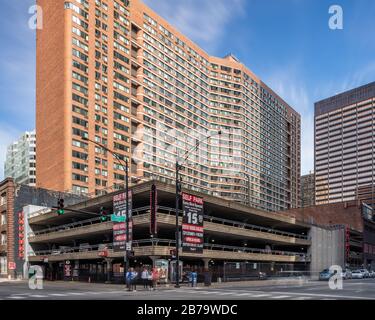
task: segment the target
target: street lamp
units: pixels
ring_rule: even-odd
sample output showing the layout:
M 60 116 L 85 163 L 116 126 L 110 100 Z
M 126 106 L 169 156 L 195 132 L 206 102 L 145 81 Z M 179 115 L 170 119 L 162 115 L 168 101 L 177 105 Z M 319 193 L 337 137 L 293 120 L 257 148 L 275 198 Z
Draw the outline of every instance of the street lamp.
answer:
M 204 138 L 197 142 L 195 146 L 186 152 L 183 157 L 183 161 L 179 164 L 179 158 L 177 153 L 176 160 L 176 179 L 175 183 L 176 183 L 175 205 L 176 223 L 176 231 L 175 229 L 176 235 L 175 234 L 176 242 L 176 288 L 180 288 L 179 279 L 179 249 L 180 245 L 179 236 L 179 208 L 180 192 L 182 189 L 181 183 L 179 181 L 179 172 L 181 168 L 182 170 L 183 165 L 188 159 L 192 152 L 198 149 L 201 143 L 208 140 L 213 137 L 217 135 L 221 135 L 223 131 L 218 131 L 217 133 Z
M 119 163 L 125 173 L 125 181 L 126 203 L 126 239 L 125 252 L 124 259 L 125 265 L 124 272 L 126 278 L 126 273 L 129 267 L 129 252 L 128 248 L 129 236 L 129 163 L 128 159 L 123 160 L 113 151 L 101 144 L 95 141 L 85 137 L 81 137 L 85 141 L 90 142 L 100 147 L 113 155 Z

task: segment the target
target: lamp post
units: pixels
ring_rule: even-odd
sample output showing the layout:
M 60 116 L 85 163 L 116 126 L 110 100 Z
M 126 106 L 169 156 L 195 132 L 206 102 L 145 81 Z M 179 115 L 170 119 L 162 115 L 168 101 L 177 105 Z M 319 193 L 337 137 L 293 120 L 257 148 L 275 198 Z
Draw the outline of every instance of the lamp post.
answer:
M 175 168 L 176 172 L 175 180 L 176 186 L 175 203 L 176 225 L 175 235 L 176 241 L 176 284 L 175 288 L 180 288 L 179 277 L 180 276 L 179 271 L 179 249 L 180 245 L 179 232 L 179 207 L 180 193 L 182 189 L 181 183 L 179 181 L 180 169 L 182 169 L 183 164 L 187 161 L 191 153 L 192 152 L 198 149 L 201 143 L 208 140 L 213 137 L 217 135 L 222 135 L 222 130 L 217 133 L 204 138 L 197 142 L 195 146 L 189 150 L 184 154 L 183 160 L 180 164 L 177 154 L 176 160 L 176 164 Z
M 125 277 L 126 277 L 126 273 L 129 267 L 129 249 L 128 251 L 129 233 L 129 162 L 127 158 L 125 161 L 120 158 L 116 153 L 103 145 L 95 141 L 85 137 L 81 137 L 85 141 L 90 142 L 100 147 L 113 155 L 114 158 L 118 161 L 122 168 L 125 174 L 125 181 L 126 203 L 126 243 L 125 248 L 124 261 L 125 265 L 124 272 Z

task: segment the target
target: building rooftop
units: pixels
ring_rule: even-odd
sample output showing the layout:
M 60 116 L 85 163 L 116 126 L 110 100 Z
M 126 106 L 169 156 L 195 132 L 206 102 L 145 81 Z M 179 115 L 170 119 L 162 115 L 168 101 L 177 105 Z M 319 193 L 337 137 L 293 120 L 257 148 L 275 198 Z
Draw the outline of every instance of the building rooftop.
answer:
M 375 97 L 375 81 L 366 85 L 353 89 L 315 103 L 315 117 L 335 110 L 341 108 L 363 101 L 365 101 Z

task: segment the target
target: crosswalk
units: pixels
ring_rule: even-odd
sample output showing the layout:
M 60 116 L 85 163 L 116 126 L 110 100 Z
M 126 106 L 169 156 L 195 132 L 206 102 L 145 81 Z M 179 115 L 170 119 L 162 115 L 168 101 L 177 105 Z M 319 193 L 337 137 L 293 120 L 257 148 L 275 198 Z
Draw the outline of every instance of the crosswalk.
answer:
M 272 300 L 311 300 L 315 297 L 300 295 L 301 296 L 291 295 L 287 293 L 284 294 L 268 292 L 252 291 L 248 291 L 244 292 L 243 290 L 235 291 L 219 291 L 205 290 L 179 289 L 174 290 L 170 290 L 170 292 L 182 293 L 186 294 L 187 293 L 197 295 L 207 296 L 214 297 L 223 297 L 221 298 L 230 297 L 236 299 L 249 299 Z M 324 299 L 323 296 L 320 300 Z
M 254 299 L 261 300 L 294 300 L 298 301 L 311 300 L 326 300 L 349 299 L 365 299 L 362 297 L 348 296 L 344 296 L 325 294 L 315 294 L 300 292 L 272 292 L 260 291 L 230 290 L 219 290 L 221 291 L 198 289 L 178 289 L 174 290 L 170 290 L 170 292 L 174 292 L 182 294 L 191 294 L 193 299 L 197 299 L 200 295 L 202 298 L 207 297 L 211 298 L 215 297 L 219 297 L 225 299 L 226 296 L 229 299 L 250 300 Z
M 7 297 L 0 297 L 6 300 L 53 300 L 64 299 L 69 300 L 80 299 L 118 299 L 151 299 L 155 298 L 168 300 L 171 296 L 177 299 L 205 300 L 206 299 L 213 300 L 217 299 L 222 300 L 228 299 L 233 300 L 293 300 L 301 301 L 306 300 L 326 300 L 349 299 L 366 299 L 358 296 L 347 296 L 336 293 L 314 293 L 310 292 L 272 291 L 234 289 L 224 289 L 188 288 L 180 288 L 178 289 L 167 289 L 154 292 L 146 291 L 141 291 L 129 293 L 124 290 L 119 290 L 113 291 L 109 290 L 105 291 L 75 291 L 69 292 L 63 291 L 57 292 L 39 291 L 24 293 L 12 294 Z
M 28 300 L 41 299 L 41 300 L 45 299 L 72 298 L 70 299 L 79 298 L 88 298 L 86 299 L 94 298 L 94 296 L 105 295 L 111 296 L 116 295 L 122 293 L 124 293 L 124 291 L 101 291 L 103 292 L 95 291 L 91 291 L 87 292 L 71 292 L 55 293 L 51 293 L 41 294 L 31 293 L 13 294 L 7 297 L 3 297 L 7 300 Z

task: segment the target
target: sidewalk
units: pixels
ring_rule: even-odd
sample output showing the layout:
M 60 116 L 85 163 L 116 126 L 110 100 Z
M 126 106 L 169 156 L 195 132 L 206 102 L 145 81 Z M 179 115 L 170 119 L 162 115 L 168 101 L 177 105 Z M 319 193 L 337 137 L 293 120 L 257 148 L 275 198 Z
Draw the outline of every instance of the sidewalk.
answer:
M 285 278 L 283 279 L 273 279 L 261 280 L 239 281 L 231 282 L 213 283 L 210 287 L 214 288 L 237 287 L 261 287 L 272 286 L 299 285 L 303 285 L 308 283 L 312 281 L 311 279 L 305 278 Z M 200 283 L 197 287 L 205 287 L 204 283 Z
M 0 283 L 18 283 L 27 282 L 27 280 L 22 280 L 18 279 L 14 280 L 10 280 L 7 278 L 0 278 Z
M 210 288 L 215 288 L 252 287 L 282 286 L 301 286 L 314 281 L 307 278 L 286 278 L 284 279 L 272 279 L 262 280 L 240 281 L 232 282 L 212 283 L 211 286 L 207 287 L 202 282 L 197 285 L 197 289 Z M 45 286 L 54 287 L 54 285 L 64 288 L 78 288 L 88 290 L 94 288 L 98 290 L 126 290 L 125 284 L 116 284 L 94 283 L 71 281 L 47 281 L 43 282 Z M 6 278 L 0 278 L 0 284 L 20 284 L 25 283 L 27 284 L 28 280 L 9 280 Z M 174 284 L 171 283 L 167 284 L 158 285 L 157 290 L 170 290 L 175 289 Z M 189 283 L 183 283 L 180 288 L 187 288 L 191 287 Z M 138 291 L 144 291 L 143 286 L 144 285 L 138 284 Z

